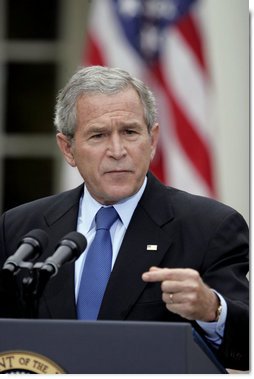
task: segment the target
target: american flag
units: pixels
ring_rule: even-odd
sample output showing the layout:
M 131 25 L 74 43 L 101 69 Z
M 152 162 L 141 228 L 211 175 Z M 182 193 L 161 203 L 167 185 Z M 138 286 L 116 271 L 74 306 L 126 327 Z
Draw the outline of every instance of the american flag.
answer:
M 212 137 L 214 133 L 208 128 L 210 97 L 210 78 L 204 48 L 205 43 L 204 26 L 202 22 L 200 11 L 202 4 L 202 0 L 93 0 L 90 4 L 89 26 L 83 59 L 84 65 L 103 65 L 123 68 L 144 81 L 153 91 L 157 99 L 161 134 L 156 156 L 151 165 L 151 169 L 164 183 L 190 192 L 207 196 L 215 197 L 215 187 L 213 169 L 213 148 Z

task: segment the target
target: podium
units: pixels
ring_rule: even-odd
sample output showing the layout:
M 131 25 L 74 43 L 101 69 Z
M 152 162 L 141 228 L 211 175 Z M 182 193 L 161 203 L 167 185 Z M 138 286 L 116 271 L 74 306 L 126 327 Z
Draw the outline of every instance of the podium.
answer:
M 226 373 L 225 369 L 221 366 L 212 353 L 194 340 L 191 325 L 187 323 L 180 323 L 113 321 L 50 320 L 32 320 L 0 319 L 0 373 L 31 373 L 50 374 L 54 373 L 81 374 L 159 374 L 179 373 L 206 374 Z

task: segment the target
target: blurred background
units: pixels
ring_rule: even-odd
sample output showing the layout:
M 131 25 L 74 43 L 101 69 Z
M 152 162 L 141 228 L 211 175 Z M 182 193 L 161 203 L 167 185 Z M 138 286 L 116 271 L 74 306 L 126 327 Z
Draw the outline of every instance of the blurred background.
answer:
M 195 193 L 216 198 L 238 210 L 249 223 L 249 11 L 247 0 L 59 0 L 0 0 L 0 212 L 22 203 L 76 186 L 81 181 L 77 172 L 65 164 L 56 145 L 53 123 L 55 99 L 59 91 L 79 65 L 98 64 L 122 67 L 145 81 L 154 91 L 158 101 L 159 117 L 162 133 L 157 155 L 152 167 L 157 176 L 167 184 Z

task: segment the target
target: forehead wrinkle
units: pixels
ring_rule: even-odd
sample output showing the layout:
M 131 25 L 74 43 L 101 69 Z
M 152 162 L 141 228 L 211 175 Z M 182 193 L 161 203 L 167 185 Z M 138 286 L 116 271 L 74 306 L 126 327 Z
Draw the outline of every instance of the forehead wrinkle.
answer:
M 113 116 L 112 114 L 112 116 L 105 118 L 107 119 L 100 120 L 100 116 L 97 120 L 95 120 L 90 123 L 88 121 L 88 127 L 92 129 L 101 129 L 106 128 L 110 125 L 119 125 L 123 127 L 123 128 L 127 127 L 131 127 L 136 129 L 142 127 L 140 121 L 133 119 L 132 121 L 129 116 L 128 118 L 124 119 L 120 116 Z
M 125 92 L 118 95 L 107 96 L 103 95 L 85 96 L 80 97 L 77 104 L 77 123 L 81 126 L 89 126 L 90 124 L 99 125 L 107 125 L 107 122 L 112 124 L 114 121 L 114 119 L 121 118 L 123 122 L 132 121 L 132 122 L 145 123 L 144 111 L 142 105 L 140 101 L 136 102 L 135 98 L 138 94 L 133 93 L 131 89 Z M 134 98 L 132 97 L 134 94 Z

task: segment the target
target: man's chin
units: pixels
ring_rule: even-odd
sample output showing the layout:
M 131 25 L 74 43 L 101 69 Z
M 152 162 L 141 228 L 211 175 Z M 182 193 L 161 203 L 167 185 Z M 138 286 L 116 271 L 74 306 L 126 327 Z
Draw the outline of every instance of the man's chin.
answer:
M 118 170 L 114 171 L 105 172 L 104 175 L 106 179 L 107 180 L 114 183 L 122 182 L 126 182 L 131 175 L 133 175 L 133 171 L 128 170 L 116 171 Z
M 107 204 L 114 204 L 123 201 L 133 195 L 135 192 L 134 190 L 129 188 L 123 189 L 122 187 L 114 186 L 112 189 L 107 192 L 107 196 L 105 196 L 104 203 Z

